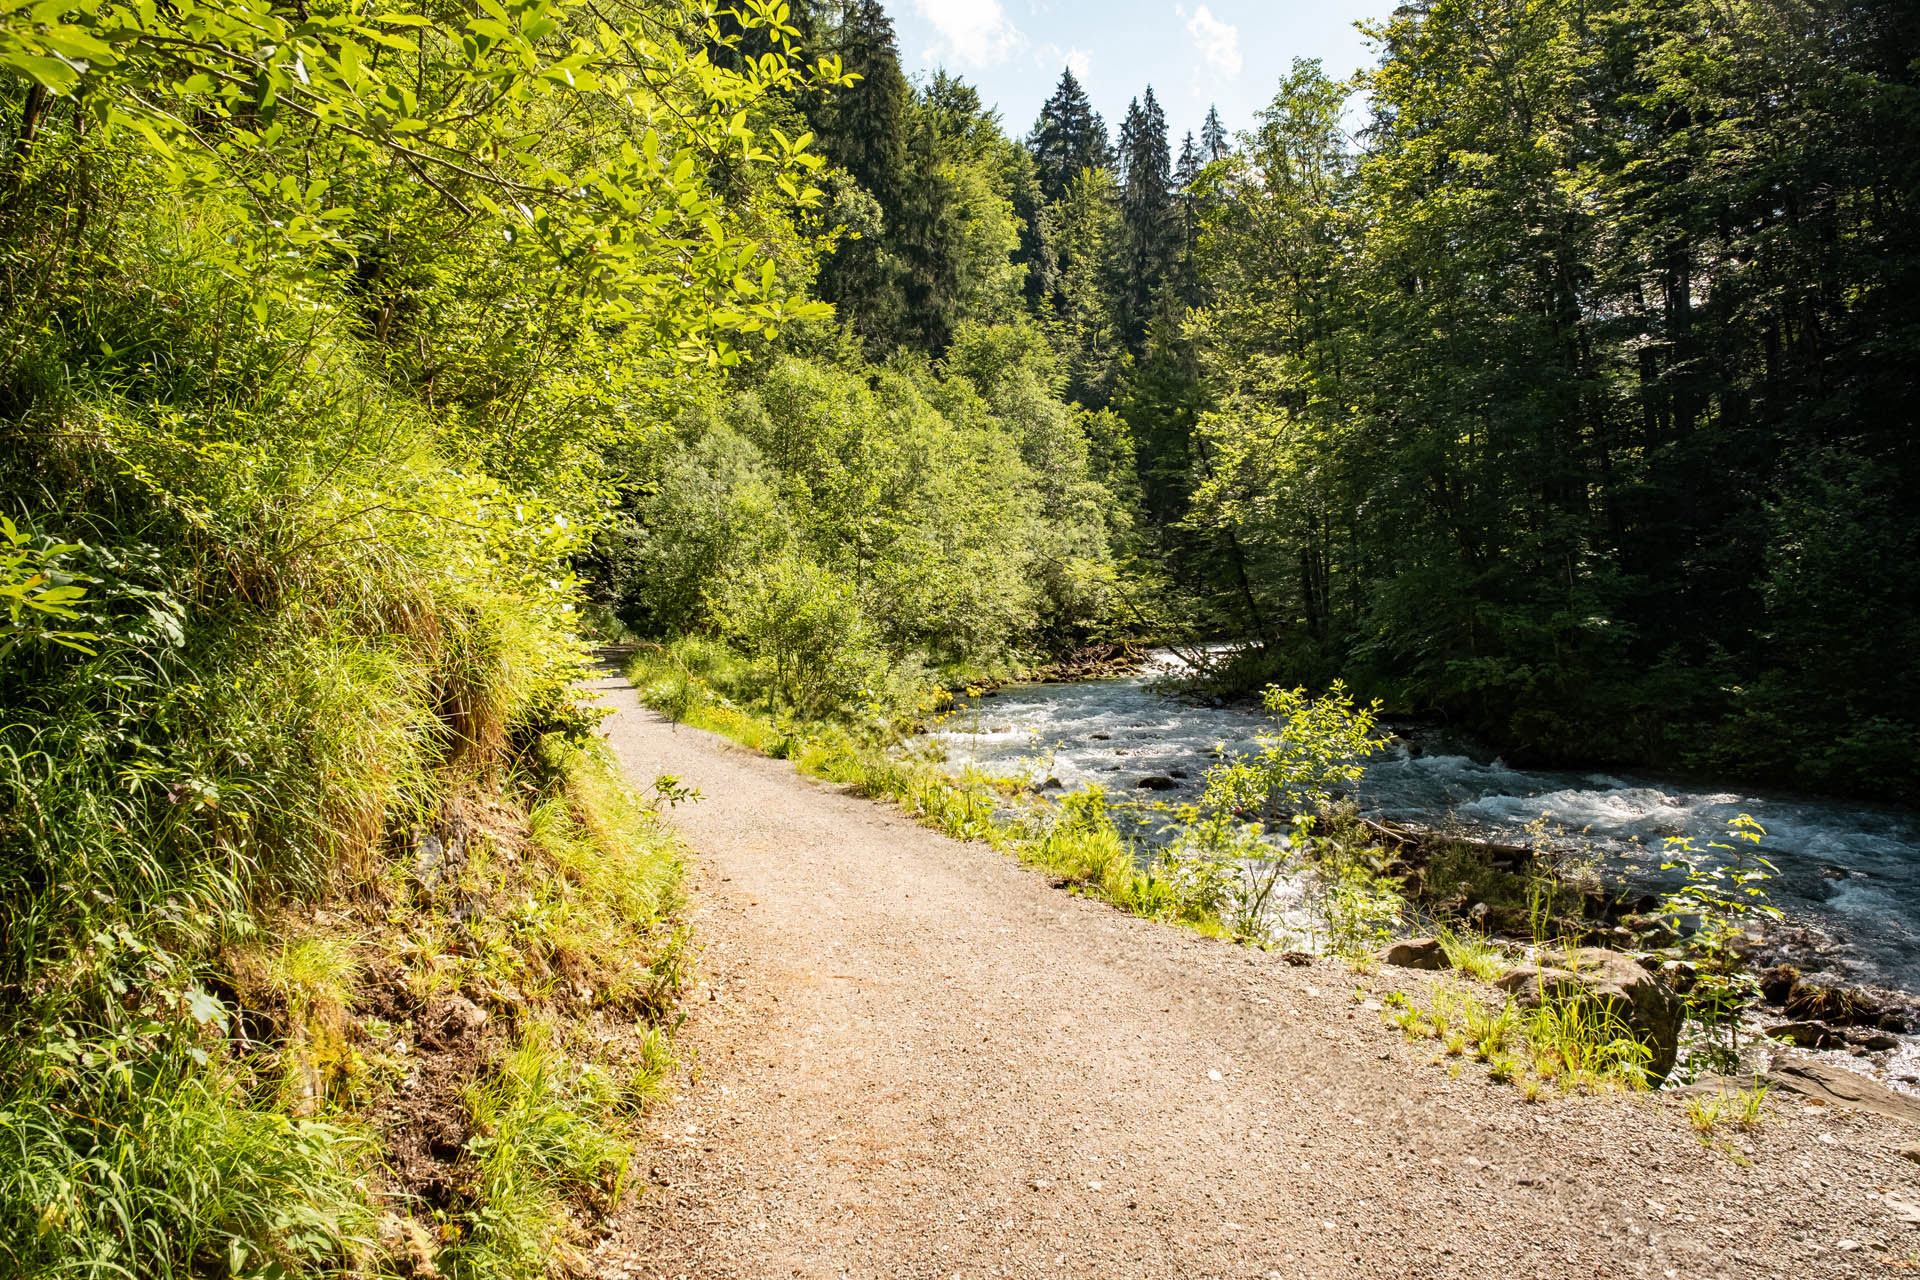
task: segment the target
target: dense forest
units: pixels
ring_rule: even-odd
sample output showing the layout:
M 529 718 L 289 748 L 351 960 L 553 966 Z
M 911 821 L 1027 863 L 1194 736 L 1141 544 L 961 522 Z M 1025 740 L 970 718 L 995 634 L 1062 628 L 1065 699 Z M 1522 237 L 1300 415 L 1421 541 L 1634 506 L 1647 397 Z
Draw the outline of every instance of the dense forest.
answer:
M 1352 83 L 1298 61 L 1245 132 L 1214 115 L 1176 145 L 1146 84 L 1111 131 L 1068 71 L 1024 135 L 949 74 L 909 80 L 879 1 L 479 0 L 477 5 L 51 0 L 0 7 L 0 1005 L 0 1258 L 10 1271 L 91 1276 L 334 1273 L 379 1256 L 404 1274 L 538 1275 L 559 1255 L 565 1213 L 619 1178 L 598 1130 L 637 1109 L 655 1076 L 615 1073 L 555 1028 L 568 999 L 647 1037 L 671 1018 L 676 857 L 591 751 L 592 721 L 570 698 L 592 640 L 701 638 L 738 654 L 771 712 L 839 719 L 907 714 L 938 687 L 1030 670 L 1093 641 L 1232 640 L 1216 690 L 1335 682 L 1534 760 L 1662 766 L 1894 800 L 1920 796 L 1920 358 L 1920 31 L 1905 0 L 1419 0 L 1372 29 L 1380 59 Z M 366 1171 L 391 1119 L 372 1099 L 399 1043 L 343 1040 L 356 995 L 368 965 L 332 944 L 347 920 L 421 1009 L 455 991 L 516 992 L 512 1052 L 446 1095 L 487 1122 L 491 1154 L 406 1197 Z M 465 869 L 512 909 L 477 915 L 433 887 L 486 813 L 515 858 Z
M 836 308 L 840 344 L 790 343 L 726 388 L 734 407 L 707 411 L 638 477 L 606 589 L 647 633 L 724 625 L 725 608 L 686 609 L 724 556 L 708 539 L 688 558 L 687 446 L 710 453 L 702 484 L 768 483 L 813 558 L 847 587 L 894 659 L 917 655 L 983 659 L 1106 633 L 1227 639 L 1247 646 L 1220 684 L 1345 680 L 1398 713 L 1432 715 L 1529 760 L 1683 767 L 1811 789 L 1911 797 L 1919 780 L 1920 598 L 1907 567 L 1920 534 L 1913 411 L 1920 36 L 1897 3 L 1645 3 L 1587 6 L 1407 5 L 1374 30 L 1381 62 L 1349 84 L 1297 62 L 1251 130 L 1231 137 L 1215 113 L 1175 147 L 1150 86 L 1111 133 L 1069 70 L 1021 141 L 961 81 L 902 77 L 887 15 L 873 2 L 796 16 L 805 43 L 861 77 L 848 91 L 793 100 L 826 159 L 832 243 L 816 291 Z M 982 394 L 988 433 L 1020 453 L 981 472 L 916 463 L 929 487 L 969 473 L 1026 505 L 940 504 L 938 569 L 916 563 L 934 542 L 925 498 L 890 486 L 873 436 L 827 444 L 796 398 L 786 391 L 796 359 L 867 376 L 885 402 L 900 378 Z M 869 525 L 856 532 L 826 458 L 871 475 Z M 786 440 L 820 440 L 804 461 L 770 457 L 741 415 Z M 892 457 L 923 447 L 894 410 L 881 434 Z M 1003 571 L 1028 566 L 1019 588 L 991 581 L 967 545 Z M 934 618 L 934 596 L 981 627 Z M 925 583 L 928 599 L 904 599 L 898 573 Z M 732 438 L 759 446 L 746 466 Z

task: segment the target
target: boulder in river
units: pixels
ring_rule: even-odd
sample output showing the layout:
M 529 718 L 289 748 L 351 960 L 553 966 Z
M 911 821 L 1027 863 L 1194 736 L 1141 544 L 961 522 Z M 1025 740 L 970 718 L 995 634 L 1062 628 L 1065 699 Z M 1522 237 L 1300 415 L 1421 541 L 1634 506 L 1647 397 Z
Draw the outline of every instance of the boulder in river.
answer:
M 1542 964 L 1517 966 L 1501 976 L 1495 984 L 1514 995 L 1522 1008 L 1533 1008 L 1549 1001 L 1588 1001 L 1619 1019 L 1652 1053 L 1646 1069 L 1651 1083 L 1662 1081 L 1674 1066 L 1684 1017 L 1684 1002 L 1662 981 L 1629 955 L 1603 948 L 1589 947 L 1544 955 Z
M 1172 778 L 1164 775 L 1150 775 L 1139 779 L 1136 784 L 1137 788 L 1161 791 L 1177 789 L 1179 784 Z
M 1443 970 L 1449 968 L 1450 964 L 1444 948 L 1438 939 L 1431 938 L 1405 939 L 1391 944 L 1378 953 L 1378 958 L 1383 964 L 1419 970 Z

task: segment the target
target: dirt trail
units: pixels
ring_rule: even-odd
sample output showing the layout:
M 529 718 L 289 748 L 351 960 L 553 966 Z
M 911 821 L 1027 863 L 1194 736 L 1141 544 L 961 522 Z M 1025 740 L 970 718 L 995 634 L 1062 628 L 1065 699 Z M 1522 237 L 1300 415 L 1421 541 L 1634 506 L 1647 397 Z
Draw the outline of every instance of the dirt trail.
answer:
M 1328 960 L 1302 968 L 1075 897 L 992 850 L 935 835 L 895 812 L 643 709 L 623 680 L 604 681 L 610 738 L 636 783 L 674 772 L 706 797 L 671 814 L 697 857 L 693 882 L 703 981 L 681 1043 L 697 1052 L 697 1077 L 654 1115 L 640 1201 L 593 1256 L 601 1277 L 824 1277 L 1789 1276 L 1894 1275 L 1920 1255 L 1920 1228 L 1902 1220 L 1902 1203 L 1920 1202 L 1920 1168 L 1898 1154 L 1920 1135 L 1872 1117 L 1774 1099 L 1768 1124 L 1733 1141 L 1751 1166 L 1700 1146 L 1679 1103 L 1643 1098 L 1553 1098 L 1531 1106 L 1470 1063 L 1457 1080 L 1354 1001 L 1354 982 L 1416 988 L 1423 977 L 1393 970 L 1365 979 Z

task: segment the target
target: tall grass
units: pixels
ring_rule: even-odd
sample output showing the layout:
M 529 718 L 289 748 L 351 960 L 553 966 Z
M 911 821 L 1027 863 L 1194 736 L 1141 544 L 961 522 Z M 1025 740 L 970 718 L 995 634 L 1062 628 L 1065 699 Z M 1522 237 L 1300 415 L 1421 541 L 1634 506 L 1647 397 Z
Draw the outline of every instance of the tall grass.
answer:
M 468 1144 L 477 1157 L 474 1181 L 476 1208 L 467 1220 L 465 1237 L 445 1255 L 452 1276 L 477 1280 L 535 1280 L 556 1264 L 577 1272 L 579 1259 L 571 1254 L 571 1201 L 617 1203 L 631 1153 L 613 1125 L 617 1095 L 607 1074 L 577 1065 L 554 1047 L 554 1028 L 537 1022 L 528 1028 L 493 1074 L 469 1088 L 468 1106 L 480 1136 Z
M 241 1083 L 227 1070 L 199 1070 L 192 1049 L 124 1056 L 105 1072 L 87 1058 L 100 1044 L 41 1045 L 59 1062 L 0 1107 L 0 1252 L 9 1274 L 89 1277 L 240 1275 L 342 1271 L 371 1248 L 373 1216 L 361 1185 L 375 1154 L 367 1134 L 343 1123 L 296 1119 L 269 1106 L 248 1105 Z
M 1489 1005 L 1478 993 L 1445 981 L 1432 989 L 1424 1008 L 1399 991 L 1387 996 L 1385 1017 L 1412 1040 L 1437 1040 L 1448 1058 L 1470 1058 L 1486 1065 L 1491 1080 L 1515 1084 L 1529 1100 L 1538 1097 L 1544 1084 L 1584 1092 L 1612 1089 L 1639 1091 L 1650 1087 L 1647 1066 L 1652 1052 L 1617 1014 L 1595 1000 L 1551 1000 L 1531 1009 L 1521 1009 L 1511 997 Z
M 221 267 L 222 226 L 150 197 L 138 175 L 101 175 L 124 198 L 97 200 L 84 240 L 21 246 L 46 228 L 0 225 L 0 503 L 40 546 L 64 546 L 53 567 L 87 592 L 78 607 L 90 650 L 23 642 L 0 653 L 0 1214 L 0 1275 L 154 1277 L 348 1274 L 384 1265 L 375 1221 L 389 1205 L 369 1103 L 405 1071 L 404 1057 L 382 1076 L 353 1007 L 368 961 L 429 966 L 408 979 L 434 992 L 459 966 L 404 939 L 457 932 L 414 897 L 407 875 L 417 836 L 461 804 L 492 793 L 509 827 L 528 803 L 546 809 L 540 867 L 559 876 L 552 908 L 501 925 L 487 963 L 521 968 L 576 956 L 589 986 L 617 992 L 636 1057 L 622 1095 L 646 1096 L 671 1059 L 659 1029 L 685 976 L 686 936 L 674 925 L 679 859 L 610 770 L 581 753 L 586 724 L 567 696 L 584 663 L 571 629 L 571 585 L 556 567 L 569 537 L 540 493 L 496 480 L 449 413 L 384 380 L 348 296 L 308 279 L 241 289 Z M 474 1197 L 449 1208 L 453 1224 L 508 1210 L 515 1160 L 495 1152 Z M 521 1071 L 518 1058 L 481 1056 L 472 1107 L 493 1106 L 492 1074 Z M 608 1144 L 627 1138 L 595 1105 L 577 1113 Z

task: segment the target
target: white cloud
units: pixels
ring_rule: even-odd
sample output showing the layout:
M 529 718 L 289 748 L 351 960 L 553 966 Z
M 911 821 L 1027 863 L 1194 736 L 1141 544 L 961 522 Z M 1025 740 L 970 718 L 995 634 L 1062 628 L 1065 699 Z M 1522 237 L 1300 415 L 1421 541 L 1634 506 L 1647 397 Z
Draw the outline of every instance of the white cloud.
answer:
M 941 40 L 934 53 L 975 69 L 1003 63 L 1025 43 L 1023 36 L 1007 16 L 998 0 L 915 0 L 917 12 L 935 28 Z
M 1238 46 L 1238 27 L 1215 18 L 1205 4 L 1197 6 L 1187 24 L 1187 30 L 1194 40 L 1196 48 L 1209 67 L 1224 78 L 1233 79 L 1241 73 L 1243 62 Z M 1176 14 L 1184 15 L 1184 6 L 1176 5 Z
M 1064 66 L 1070 69 L 1076 78 L 1084 84 L 1091 74 L 1091 52 L 1080 48 L 1064 48 L 1057 44 L 1050 43 L 1034 49 L 1033 62 L 1037 69 L 1051 73 Z

